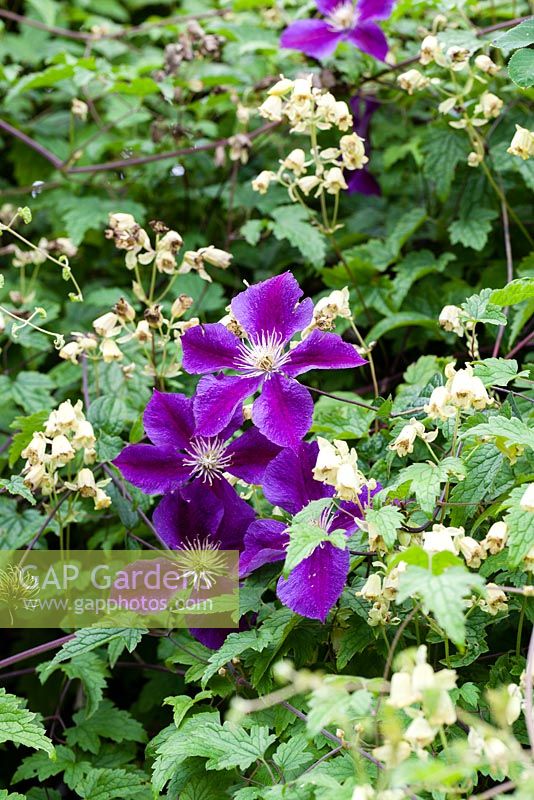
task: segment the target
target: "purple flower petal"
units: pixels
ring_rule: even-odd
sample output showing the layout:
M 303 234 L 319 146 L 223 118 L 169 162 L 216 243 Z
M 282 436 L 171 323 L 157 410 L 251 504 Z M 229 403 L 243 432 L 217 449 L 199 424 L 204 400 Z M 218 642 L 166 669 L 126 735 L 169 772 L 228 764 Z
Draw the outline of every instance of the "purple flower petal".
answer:
M 336 334 L 323 332 L 316 329 L 302 342 L 290 352 L 290 358 L 283 371 L 292 377 L 314 369 L 338 369 L 359 367 L 367 363 L 357 352 L 353 345 L 345 342 Z
M 386 37 L 381 29 L 374 22 L 364 22 L 358 24 L 357 28 L 350 32 L 348 38 L 356 47 L 377 59 L 384 61 L 389 49 Z
M 289 541 L 289 537 L 286 531 L 286 525 L 280 521 L 268 519 L 257 520 L 251 524 L 245 536 L 245 549 L 240 558 L 240 576 L 244 577 L 264 565 L 285 559 L 287 545 Z
M 317 8 L 321 14 L 327 16 L 343 2 L 343 0 L 316 0 L 316 4 Z
M 164 496 L 155 510 L 153 516 L 153 523 L 161 539 L 168 549 L 177 549 L 193 541 L 197 538 L 202 541 L 211 537 L 216 540 L 217 531 L 224 515 L 224 506 L 218 498 L 197 482 L 190 487 L 191 491 L 187 501 L 180 491 Z
M 271 463 L 265 472 L 263 483 L 265 497 L 274 505 L 279 506 L 293 515 L 297 513 L 311 501 L 329 497 L 334 494 L 334 488 L 314 479 L 312 471 L 315 466 L 319 450 L 317 442 L 301 442 L 296 449 L 288 448 L 284 449 Z
M 179 449 L 187 446 L 193 434 L 194 428 L 193 403 L 191 399 L 182 394 L 176 393 L 165 393 L 155 390 L 145 410 L 143 417 L 143 422 L 146 433 L 155 445 L 165 448 L 174 448 Z
M 347 181 L 349 194 L 358 193 L 368 196 L 381 196 L 381 189 L 379 184 L 375 177 L 364 167 L 362 170 L 351 171 L 345 174 L 345 177 Z
M 360 20 L 383 19 L 387 19 L 391 14 L 395 1 L 396 0 L 358 0 L 356 9 Z
M 194 410 L 198 433 L 205 436 L 211 436 L 219 434 L 231 421 L 242 402 L 260 388 L 263 378 L 259 377 L 248 378 L 236 376 L 225 376 L 218 378 L 214 376 L 207 376 L 200 380 L 194 400 Z
M 147 494 L 158 494 L 172 491 L 186 481 L 189 477 L 190 469 L 183 464 L 183 457 L 177 454 L 175 450 L 144 444 L 128 445 L 114 460 L 113 463 L 128 481 L 142 490 Z
M 308 390 L 292 379 L 279 374 L 274 374 L 264 383 L 261 396 L 254 402 L 252 410 L 252 420 L 259 429 L 270 441 L 283 447 L 296 447 L 311 427 L 313 416 L 313 401 Z
M 221 503 L 224 509 L 224 514 L 216 535 L 222 549 L 229 550 L 242 550 L 246 532 L 256 517 L 255 513 L 251 506 L 239 496 L 233 487 L 224 478 L 214 482 L 210 490 Z
M 235 317 L 251 339 L 270 333 L 278 335 L 283 343 L 289 341 L 295 332 L 304 329 L 309 323 L 313 315 L 313 301 L 309 298 L 299 303 L 303 292 L 293 275 L 289 271 L 256 284 L 236 296 L 231 303 L 231 308 Z
M 189 631 L 193 637 L 206 647 L 213 650 L 218 650 L 222 645 L 229 634 L 234 633 L 238 631 L 238 625 L 235 629 L 219 628 L 190 628 Z M 212 615 L 214 621 L 216 615 Z
M 350 564 L 350 555 L 348 550 L 341 550 L 327 542 L 317 547 L 315 551 L 292 571 L 287 580 L 281 577 L 278 582 L 277 589 L 277 594 L 282 603 L 295 612 L 303 616 L 324 622 L 330 610 L 338 600 L 345 586 Z
M 226 455 L 231 456 L 231 463 L 228 468 L 228 472 L 250 484 L 262 484 L 265 469 L 280 451 L 280 447 L 272 443 L 255 428 L 250 428 L 230 444 L 226 451 Z
M 280 39 L 280 45 L 286 48 L 299 50 L 309 56 L 318 59 L 323 59 L 333 54 L 338 44 L 344 37 L 344 31 L 337 32 L 332 30 L 326 21 L 316 19 L 296 20 L 284 30 Z
M 238 345 L 240 340 L 223 325 L 219 323 L 198 325 L 186 331 L 182 338 L 183 358 L 183 367 L 187 372 L 195 374 L 203 374 L 220 370 L 226 368 L 234 368 L 235 361 L 239 354 Z

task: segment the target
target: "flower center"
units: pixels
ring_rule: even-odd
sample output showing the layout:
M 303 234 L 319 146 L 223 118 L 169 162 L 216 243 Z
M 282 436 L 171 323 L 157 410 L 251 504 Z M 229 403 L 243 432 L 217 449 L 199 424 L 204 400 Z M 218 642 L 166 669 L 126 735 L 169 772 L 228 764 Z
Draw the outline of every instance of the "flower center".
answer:
M 343 2 L 336 6 L 328 16 L 328 21 L 331 28 L 335 31 L 351 30 L 356 26 L 357 18 L 356 10 L 353 2 Z
M 226 557 L 220 552 L 220 543 L 207 540 L 202 541 L 197 537 L 192 541 L 186 540 L 183 546 L 174 554 L 174 560 L 183 573 L 182 577 L 186 580 L 191 577 L 193 588 L 197 590 L 202 588 L 209 589 L 216 583 L 217 578 L 225 575 L 228 569 Z
M 280 335 L 275 333 L 263 333 L 254 341 L 241 342 L 238 346 L 240 355 L 236 360 L 236 367 L 244 371 L 248 377 L 260 376 L 266 373 L 278 372 L 286 364 L 290 357 L 290 353 L 285 351 L 284 344 Z
M 326 532 L 329 532 L 333 522 L 333 520 L 337 510 L 335 506 L 329 506 L 322 511 L 318 518 L 312 521 L 312 524 L 315 525 Z
M 231 455 L 225 455 L 226 447 L 225 443 L 217 438 L 194 437 L 190 443 L 189 449 L 185 451 L 190 458 L 184 460 L 184 464 L 191 468 L 191 475 L 195 477 L 201 478 L 204 483 L 207 481 L 211 486 L 215 479 L 220 479 L 224 471 L 230 466 L 232 458 Z

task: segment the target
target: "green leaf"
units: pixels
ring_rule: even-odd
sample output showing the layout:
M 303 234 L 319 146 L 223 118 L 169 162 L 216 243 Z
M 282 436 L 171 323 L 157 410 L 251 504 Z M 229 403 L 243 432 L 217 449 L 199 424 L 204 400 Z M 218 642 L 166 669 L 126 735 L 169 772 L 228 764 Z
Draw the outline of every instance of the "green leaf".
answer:
M 341 670 L 345 668 L 353 656 L 364 651 L 369 645 L 375 641 L 373 630 L 368 624 L 357 616 L 353 615 L 349 620 L 348 627 L 342 629 L 338 632 L 334 632 L 332 641 L 336 654 L 336 660 L 337 668 Z
M 494 304 L 500 306 L 509 306 L 517 304 L 529 299 L 534 298 L 534 278 L 530 277 L 524 277 L 512 281 L 502 288 L 494 290 L 491 294 L 490 300 Z
M 55 519 L 48 520 L 48 516 L 35 509 L 26 509 L 19 512 L 15 503 L 7 498 L 0 496 L 0 549 L 17 549 L 25 546 L 31 541 L 42 525 L 44 534 L 47 530 L 59 531 L 58 523 Z
M 142 725 L 126 711 L 118 708 L 108 699 L 104 699 L 92 716 L 88 717 L 86 710 L 80 710 L 73 715 L 74 727 L 68 728 L 65 732 L 67 743 L 72 747 L 77 746 L 84 750 L 97 754 L 99 750 L 101 737 L 106 738 L 118 743 L 126 741 L 143 742 L 147 739 Z
M 432 462 L 423 462 L 415 463 L 401 470 L 397 478 L 392 486 L 387 487 L 386 492 L 390 494 L 404 483 L 409 482 L 411 491 L 415 493 L 416 498 L 421 506 L 421 510 L 429 514 L 433 512 L 436 501 L 440 493 L 441 486 L 449 477 L 454 476 L 461 479 L 465 474 L 465 470 L 461 461 L 457 458 L 447 457 L 439 465 Z
M 187 713 L 198 702 L 212 697 L 212 691 L 201 691 L 193 698 L 187 695 L 181 695 L 164 698 L 164 704 L 172 706 L 173 710 L 173 715 L 174 723 L 178 729 L 179 728 Z
M 488 358 L 474 364 L 474 374 L 482 380 L 485 386 L 506 386 L 518 377 L 528 376 L 528 371 L 524 371 L 518 372 L 518 363 L 515 359 L 495 358 Z
M 67 677 L 72 680 L 79 679 L 82 684 L 87 701 L 85 709 L 86 717 L 90 718 L 96 711 L 103 698 L 103 690 L 106 685 L 106 680 L 109 676 L 109 671 L 106 662 L 93 652 L 87 652 L 73 658 L 69 663 L 57 664 L 50 670 L 47 663 L 40 665 L 37 669 L 41 682 L 45 682 L 55 669 L 60 667 Z
M 49 669 L 60 663 L 93 650 L 98 647 L 105 645 L 115 640 L 123 640 L 133 645 L 132 649 L 136 646 L 142 633 L 142 630 L 123 628 L 111 628 L 93 627 L 78 630 L 75 634 L 74 638 L 65 643 L 49 664 Z
M 488 418 L 487 422 L 479 424 L 460 434 L 460 438 L 464 438 L 473 436 L 478 437 L 484 437 L 491 436 L 503 439 L 512 444 L 527 447 L 534 449 L 534 429 L 517 418 L 508 418 L 500 415 L 496 415 Z
M 326 255 L 326 243 L 324 237 L 317 228 L 310 224 L 307 211 L 299 205 L 286 205 L 273 210 L 271 214 L 274 221 L 272 228 L 275 237 L 279 240 L 286 239 L 301 252 L 302 256 L 313 265 L 317 267 L 323 266 Z
M 13 777 L 13 783 L 25 780 L 31 780 L 37 778 L 41 783 L 63 772 L 63 780 L 70 789 L 76 786 L 82 777 L 88 765 L 84 762 L 76 763 L 76 756 L 73 751 L 62 745 L 55 747 L 54 758 L 52 759 L 42 752 L 35 753 L 25 758 L 16 771 Z
M 128 419 L 128 410 L 124 402 L 118 397 L 111 395 L 104 395 L 93 401 L 87 413 L 87 417 L 97 431 L 102 431 L 110 436 L 114 436 L 121 433 Z
M 436 332 L 438 328 L 436 319 L 415 311 L 411 312 L 400 312 L 389 315 L 377 323 L 369 332 L 366 337 L 368 341 L 376 341 L 388 332 L 401 328 L 414 326 L 427 328 Z
M 400 575 L 398 593 L 396 600 L 399 604 L 410 598 L 416 597 L 420 599 L 424 613 L 432 613 L 440 626 L 451 640 L 458 646 L 463 646 L 465 642 L 465 618 L 464 614 L 465 606 L 464 597 L 474 592 L 481 592 L 484 586 L 484 580 L 479 575 L 470 572 L 464 567 L 450 567 L 438 575 L 434 575 L 427 569 L 417 566 L 409 565 L 405 571 Z
M 22 497 L 32 505 L 36 505 L 36 500 L 31 492 L 24 484 L 24 478 L 20 475 L 11 475 L 11 478 L 0 478 L 0 487 L 6 488 L 6 491 L 12 495 L 17 495 Z
M 18 431 L 14 436 L 9 451 L 9 465 L 12 467 L 19 458 L 21 453 L 30 442 L 34 432 L 42 430 L 49 415 L 49 411 L 40 411 L 28 416 L 16 416 L 9 427 Z
M 275 764 L 281 769 L 286 781 L 296 778 L 300 773 L 304 769 L 314 761 L 314 757 L 308 748 L 308 738 L 302 734 L 297 734 L 292 736 L 288 741 L 280 743 L 272 757 Z
M 120 769 L 90 769 L 77 786 L 76 793 L 87 800 L 112 800 L 126 798 L 143 798 L 148 797 L 149 782 L 146 774 L 140 771 L 135 771 Z
M 264 225 L 263 221 L 255 219 L 256 220 L 249 220 L 241 227 L 240 231 L 248 244 L 255 246 L 259 242 Z
M 507 51 L 523 47 L 527 47 L 534 43 L 534 18 L 530 18 L 522 22 L 518 25 L 507 31 L 498 35 L 493 41 L 494 46 Z
M 288 529 L 290 540 L 287 549 L 283 572 L 283 576 L 287 578 L 290 572 L 304 560 L 310 556 L 323 542 L 328 542 L 335 547 L 342 550 L 347 548 L 347 539 L 344 530 L 336 530 L 328 532 L 316 524 L 308 523 L 292 523 Z
M 508 502 L 511 507 L 504 519 L 508 527 L 508 534 L 509 538 L 508 542 L 510 566 L 517 569 L 525 556 L 534 545 L 534 514 L 530 511 L 521 509 L 520 504 L 521 500 L 527 486 L 519 486 L 512 491 Z
M 438 198 L 443 201 L 448 197 L 458 163 L 465 163 L 468 153 L 467 141 L 465 136 L 449 127 L 437 128 L 429 125 L 423 146 L 425 156 L 424 171 L 426 178 L 434 183 Z
M 477 504 L 489 498 L 491 499 L 507 488 L 506 483 L 508 476 L 504 470 L 504 456 L 493 443 L 484 443 L 466 456 L 465 460 L 466 476 L 465 480 L 455 486 L 452 491 L 450 497 L 451 502 L 455 504 L 467 504 L 453 506 L 452 525 L 462 524 L 467 516 L 475 512 Z
M 515 52 L 508 63 L 508 73 L 513 82 L 521 88 L 526 89 L 534 85 L 534 50 L 530 49 L 520 49 Z
M 375 417 L 374 411 L 328 397 L 321 396 L 315 405 L 314 412 L 314 420 L 312 431 L 322 435 L 326 438 L 330 437 L 343 440 L 363 437 L 367 435 L 369 428 Z M 351 392 L 341 392 L 336 393 L 338 397 L 353 400 L 355 395 Z
M 471 248 L 478 251 L 484 247 L 488 239 L 489 234 L 492 228 L 492 222 L 498 215 L 495 210 L 482 207 L 479 205 L 474 205 L 464 212 L 461 218 L 455 221 L 449 226 L 450 240 L 453 245 L 459 243 L 467 248 Z
M 479 293 L 470 296 L 466 301 L 461 304 L 461 307 L 468 318 L 474 322 L 481 322 L 486 324 L 503 325 L 507 325 L 507 318 L 497 305 L 490 303 L 491 290 L 486 288 Z
M 11 742 L 35 749 L 45 751 L 51 758 L 54 753 L 54 747 L 51 740 L 46 736 L 44 726 L 35 713 L 29 711 L 25 706 L 25 701 L 11 694 L 7 694 L 5 688 L 0 688 L 0 742 Z
M 12 388 L 13 398 L 17 404 L 21 406 L 26 413 L 33 414 L 45 408 L 51 409 L 54 403 L 50 390 L 54 388 L 54 383 L 48 375 L 42 373 L 21 371 L 17 376 Z
M 380 536 L 389 550 L 393 546 L 397 538 L 397 532 L 401 527 L 403 519 L 401 511 L 397 508 L 391 505 L 385 505 L 381 508 L 376 510 L 372 509 L 367 510 L 365 514 L 365 519 L 369 528 L 369 534 L 373 538 Z

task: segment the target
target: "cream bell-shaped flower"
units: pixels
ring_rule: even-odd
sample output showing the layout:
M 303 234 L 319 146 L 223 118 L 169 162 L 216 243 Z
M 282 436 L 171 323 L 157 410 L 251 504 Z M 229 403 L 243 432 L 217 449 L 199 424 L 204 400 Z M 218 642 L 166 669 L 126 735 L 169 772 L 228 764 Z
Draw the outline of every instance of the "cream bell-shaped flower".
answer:
M 503 101 L 493 93 L 489 92 L 485 92 L 479 97 L 479 102 L 475 107 L 475 113 L 481 113 L 487 119 L 498 117 L 503 107 Z
M 388 696 L 387 704 L 395 708 L 400 709 L 406 708 L 421 701 L 421 694 L 413 688 L 411 674 L 407 672 L 402 671 L 394 673 L 391 677 L 389 698 Z
M 395 440 L 388 445 L 388 449 L 395 451 L 399 457 L 403 457 L 408 454 L 413 452 L 415 440 L 419 438 L 427 442 L 433 441 L 438 436 L 438 431 L 433 431 L 426 433 L 424 425 L 413 417 L 409 423 L 402 428 Z
M 439 524 L 434 524 L 431 531 L 425 531 L 423 534 L 423 549 L 430 553 L 435 553 L 444 551 L 448 551 L 454 554 L 458 554 L 458 548 L 455 542 L 455 537 L 459 534 L 463 535 L 464 528 L 449 527 Z
M 296 148 L 290 152 L 282 162 L 282 166 L 292 171 L 297 176 L 302 175 L 305 171 L 305 164 L 306 158 L 304 150 L 300 148 Z
M 494 63 L 490 57 L 484 54 L 481 54 L 476 57 L 474 62 L 476 67 L 483 72 L 493 77 L 499 70 L 500 72 L 501 67 Z
M 108 312 L 93 321 L 92 325 L 95 331 L 98 335 L 107 337 L 115 335 L 120 332 L 120 321 L 118 315 L 113 312 Z
M 59 352 L 59 357 L 65 360 L 67 360 L 74 364 L 78 364 L 78 356 L 83 352 L 83 348 L 78 341 L 71 341 L 62 347 Z
M 467 410 L 473 408 L 480 411 L 495 402 L 488 395 L 485 387 L 480 378 L 474 376 L 472 367 L 468 365 L 463 369 L 455 370 L 454 364 L 450 363 L 445 367 L 445 373 L 448 379 L 447 385 L 451 398 L 452 404 L 463 410 Z
M 333 167 L 325 172 L 323 185 L 325 190 L 328 194 L 336 195 L 342 190 L 346 190 L 348 186 L 342 171 L 339 167 Z
M 305 176 L 300 178 L 297 182 L 298 188 L 302 191 L 305 196 L 309 195 L 311 191 L 321 185 L 321 179 L 317 176 Z
M 494 616 L 501 611 L 506 611 L 508 608 L 507 596 L 503 590 L 493 583 L 488 583 L 486 586 L 486 596 L 483 600 L 481 605 L 482 609 L 491 615 Z
M 293 87 L 293 81 L 283 77 L 285 76 L 281 75 L 279 80 L 268 90 L 267 94 L 277 96 L 283 96 L 289 92 Z
M 115 340 L 108 338 L 104 338 L 100 345 L 100 350 L 104 362 L 109 363 L 123 359 L 123 354 Z
M 454 416 L 456 411 L 451 401 L 451 396 L 448 390 L 445 386 L 438 386 L 433 390 L 428 403 L 424 405 L 424 410 L 431 419 L 439 419 L 444 421 Z
M 282 120 L 282 113 L 283 105 L 281 97 L 277 95 L 269 95 L 265 101 L 261 105 L 258 110 L 260 116 L 270 121 L 279 122 Z
M 498 521 L 491 526 L 481 544 L 489 554 L 495 555 L 503 550 L 508 539 L 508 529 L 507 524 L 503 521 Z
M 382 583 L 380 575 L 377 572 L 370 574 L 365 583 L 357 594 L 358 596 L 362 596 L 365 600 L 374 601 L 380 598 L 382 594 Z
M 397 76 L 397 82 L 401 88 L 405 90 L 410 95 L 425 88 L 429 85 L 429 79 L 416 69 L 411 69 Z
M 346 168 L 351 170 L 362 169 L 365 164 L 369 161 L 368 157 L 365 155 L 364 140 L 355 133 L 342 136 L 339 144 L 341 152 L 343 163 Z
M 327 296 L 319 300 L 314 307 L 313 317 L 311 323 L 302 333 L 301 338 L 304 339 L 315 329 L 326 331 L 333 329 L 336 318 L 350 319 L 352 315 L 349 303 L 349 291 L 347 286 L 342 289 L 333 291 Z
M 261 194 L 266 194 L 272 181 L 276 179 L 276 175 L 274 172 L 267 170 L 263 170 L 253 179 L 251 183 L 253 190 Z
M 510 726 L 520 717 L 522 709 L 523 699 L 522 693 L 520 687 L 516 684 L 512 683 L 507 686 L 508 701 L 506 705 L 505 714 L 507 724 Z
M 82 497 L 95 497 L 97 489 L 95 479 L 92 471 L 88 468 L 82 468 L 78 473 L 75 484 Z
M 477 540 L 470 536 L 458 535 L 455 540 L 455 543 L 459 551 L 464 558 L 467 566 L 477 569 L 481 566 L 482 561 L 486 559 L 486 552 L 482 546 Z
M 27 460 L 31 466 L 41 463 L 45 460 L 45 456 L 47 445 L 47 440 L 43 432 L 39 431 L 34 433 L 28 445 L 21 451 L 21 457 Z
M 439 325 L 447 331 L 456 333 L 459 336 L 463 336 L 464 332 L 464 327 L 462 321 L 462 311 L 458 306 L 452 305 L 447 305 L 442 308 L 439 317 Z
M 67 437 L 63 434 L 58 434 L 52 439 L 51 452 L 52 458 L 58 466 L 63 466 L 73 459 L 75 455 L 75 451 Z
M 437 728 L 431 726 L 429 722 L 422 716 L 412 720 L 403 737 L 414 747 L 424 748 L 430 745 L 433 741 L 437 732 Z
M 516 124 L 516 131 L 508 148 L 507 152 L 512 155 L 517 156 L 525 160 L 529 159 L 532 156 L 534 156 L 534 132 L 527 129 Z
M 521 510 L 525 511 L 534 512 L 534 483 L 529 483 L 526 488 L 519 503 Z

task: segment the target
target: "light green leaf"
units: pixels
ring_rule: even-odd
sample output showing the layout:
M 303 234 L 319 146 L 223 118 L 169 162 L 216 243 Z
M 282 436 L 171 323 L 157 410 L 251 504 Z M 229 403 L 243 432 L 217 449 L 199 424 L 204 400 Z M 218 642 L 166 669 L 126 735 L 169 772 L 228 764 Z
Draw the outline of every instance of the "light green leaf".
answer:
M 493 44 L 496 47 L 508 51 L 522 47 L 527 47 L 534 43 L 534 17 L 522 22 L 511 29 L 500 34 L 494 39 Z
M 518 372 L 518 363 L 515 359 L 495 358 L 488 358 L 474 364 L 474 374 L 482 380 L 485 386 L 506 386 L 518 377 L 528 376 L 528 371 L 524 371 Z
M 397 538 L 397 532 L 401 527 L 403 519 L 401 511 L 397 508 L 391 505 L 386 505 L 381 508 L 376 510 L 370 509 L 365 512 L 365 519 L 369 527 L 369 532 L 371 539 L 380 536 L 388 549 L 393 546 Z
M 530 87 L 534 84 L 534 50 L 530 49 L 520 49 L 513 54 L 508 64 L 508 69 L 509 75 L 513 82 L 521 88 L 526 89 Z
M 427 316 L 421 313 L 413 311 L 414 312 L 399 312 L 388 316 L 378 322 L 369 332 L 367 336 L 367 341 L 376 341 L 385 334 L 395 329 L 414 326 L 419 327 L 423 327 L 437 332 L 438 328 L 436 319 Z
M 76 793 L 87 800 L 120 800 L 128 798 L 148 797 L 149 784 L 147 775 L 140 771 L 105 768 L 101 769 L 91 768 L 76 788 Z
M 482 577 L 474 573 L 469 572 L 465 567 L 450 567 L 438 575 L 434 575 L 428 570 L 418 566 L 409 565 L 405 571 L 400 575 L 398 594 L 396 600 L 399 604 L 410 598 L 418 597 L 421 602 L 424 613 L 432 613 L 440 626 L 446 634 L 456 645 L 461 646 L 465 645 L 465 597 L 473 592 L 481 592 L 484 586 L 484 581 Z
M 308 738 L 302 734 L 295 734 L 288 741 L 280 743 L 273 756 L 273 761 L 283 772 L 286 782 L 299 775 L 301 771 L 314 761 L 314 757 L 308 748 Z
M 24 484 L 23 476 L 14 474 L 9 478 L 0 478 L 0 487 L 6 488 L 6 491 L 12 495 L 17 495 L 22 497 L 32 505 L 36 505 L 36 500 L 31 492 Z
M 292 523 L 288 530 L 290 538 L 283 570 L 283 575 L 286 579 L 291 571 L 314 552 L 322 543 L 328 542 L 333 546 L 342 550 L 346 548 L 347 544 L 347 539 L 344 530 L 336 530 L 329 532 L 315 524 L 309 523 Z
M 497 216 L 497 211 L 476 205 L 463 212 L 462 218 L 455 221 L 449 226 L 450 240 L 452 244 L 461 244 L 465 247 L 471 248 L 478 251 L 482 249 L 485 245 L 492 227 L 492 222 Z
M 492 436 L 498 438 L 502 438 L 511 444 L 527 447 L 534 449 L 534 429 L 517 418 L 508 418 L 500 415 L 496 415 L 488 418 L 487 422 L 479 424 L 460 434 L 460 438 L 465 438 L 473 436 L 478 437 Z
M 0 742 L 10 742 L 46 752 L 51 758 L 54 753 L 54 747 L 51 740 L 46 736 L 44 726 L 35 713 L 29 711 L 25 706 L 25 701 L 11 694 L 6 693 L 5 688 L 0 688 Z
M 517 304 L 529 299 L 534 298 L 534 278 L 530 277 L 524 277 L 512 281 L 502 288 L 494 290 L 491 294 L 490 299 L 493 304 L 500 306 L 508 306 Z
M 262 220 L 253 219 L 255 220 L 249 220 L 242 226 L 240 231 L 248 244 L 255 246 L 259 242 L 264 224 Z
M 201 691 L 193 698 L 187 695 L 181 695 L 168 697 L 163 700 L 164 704 L 172 706 L 173 710 L 173 715 L 174 723 L 178 729 L 179 728 L 188 711 L 197 703 L 212 697 L 212 691 Z
M 325 396 L 321 396 L 315 405 L 314 412 L 314 420 L 312 431 L 323 436 L 344 440 L 364 437 L 368 433 L 369 428 L 375 417 L 375 412 L 367 409 Z M 338 397 L 354 400 L 354 393 L 341 391 L 336 393 Z
M 466 301 L 461 304 L 461 307 L 467 317 L 474 322 L 481 322 L 486 324 L 503 325 L 507 325 L 507 319 L 498 306 L 490 302 L 491 290 L 486 288 L 479 293 L 470 296 Z
M 65 730 L 65 735 L 68 745 L 72 747 L 77 746 L 84 750 L 97 754 L 99 750 L 101 737 L 106 738 L 118 743 L 126 741 L 143 742 L 147 739 L 142 725 L 126 711 L 118 708 L 108 699 L 104 699 L 92 716 L 88 717 L 85 710 L 78 711 L 73 716 L 74 726 Z
M 54 387 L 54 381 L 47 375 L 42 373 L 22 371 L 17 376 L 12 388 L 13 398 L 18 405 L 23 408 L 25 412 L 32 415 L 47 408 L 51 409 L 54 403 L 53 398 L 50 392 Z
M 92 627 L 78 630 L 75 634 L 73 639 L 64 644 L 60 650 L 49 664 L 49 669 L 58 664 L 107 644 L 115 640 L 124 640 L 127 644 L 132 642 L 134 648 L 138 642 L 143 631 L 135 629 L 123 628 Z M 133 643 L 131 639 L 133 633 Z
M 96 711 L 103 698 L 103 690 L 106 685 L 106 681 L 109 676 L 109 671 L 106 662 L 93 652 L 87 652 L 73 658 L 69 663 L 57 664 L 50 670 L 45 662 L 36 669 L 43 684 L 53 672 L 60 667 L 67 677 L 72 680 L 79 679 L 82 683 L 87 702 L 85 708 L 86 718 L 90 718 Z
M 504 518 L 508 528 L 508 532 L 509 538 L 508 542 L 510 566 L 515 569 L 520 566 L 522 560 L 534 545 L 534 514 L 530 511 L 521 509 L 520 504 L 521 500 L 526 489 L 525 485 L 515 488 L 511 493 L 508 502 L 510 509 Z
M 423 147 L 425 155 L 424 171 L 425 177 L 435 185 L 437 195 L 440 200 L 445 200 L 449 194 L 454 177 L 457 165 L 466 161 L 468 153 L 467 141 L 465 136 L 449 127 L 440 128 L 432 126 L 428 126 Z
M 323 266 L 326 254 L 326 243 L 324 237 L 317 228 L 310 224 L 307 211 L 298 205 L 286 205 L 273 210 L 271 214 L 274 221 L 272 228 L 275 237 L 279 240 L 287 239 L 292 245 L 298 249 L 306 260 L 318 267 Z

